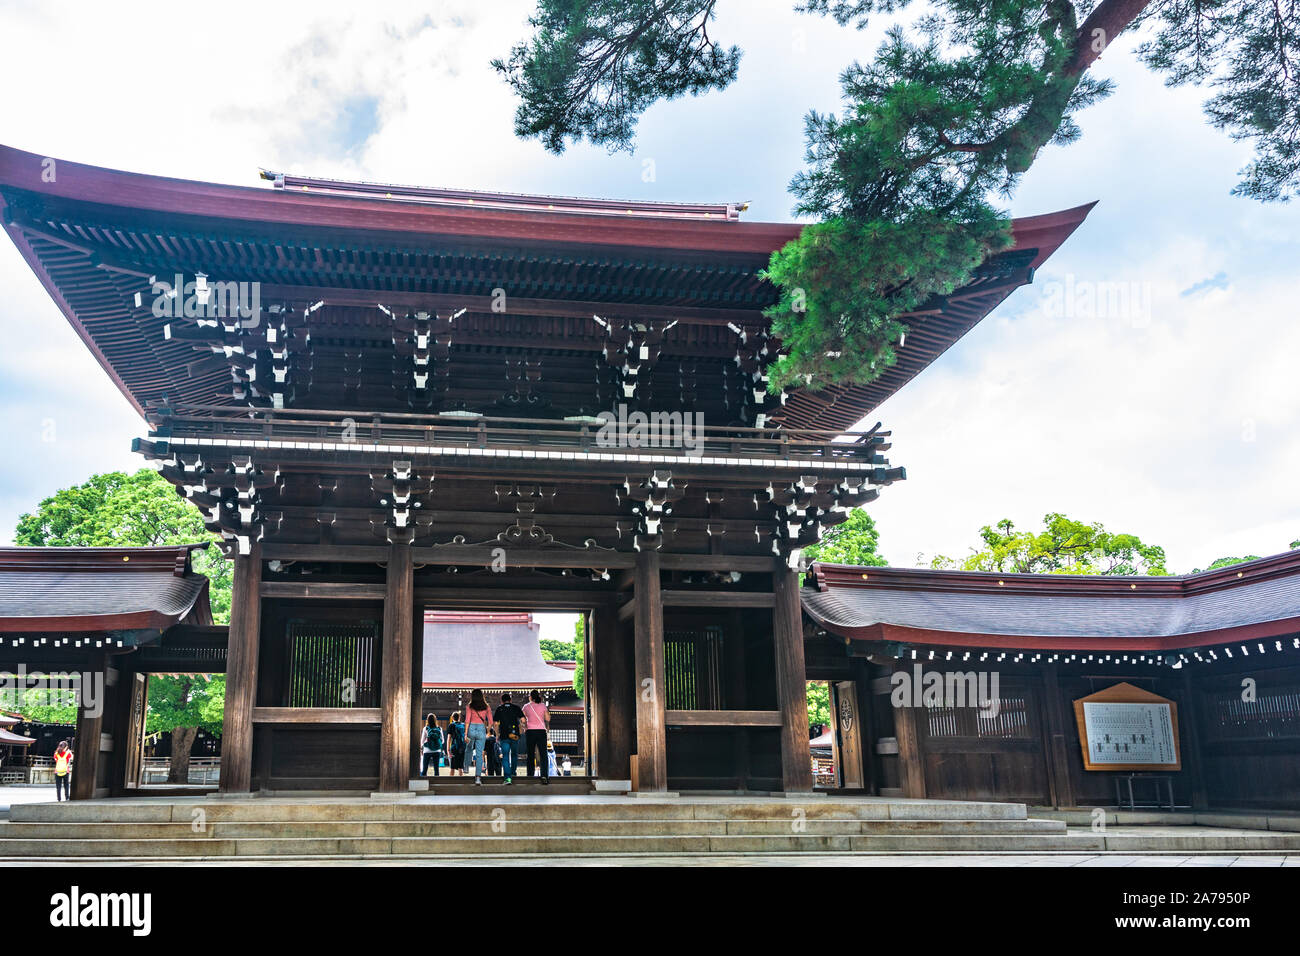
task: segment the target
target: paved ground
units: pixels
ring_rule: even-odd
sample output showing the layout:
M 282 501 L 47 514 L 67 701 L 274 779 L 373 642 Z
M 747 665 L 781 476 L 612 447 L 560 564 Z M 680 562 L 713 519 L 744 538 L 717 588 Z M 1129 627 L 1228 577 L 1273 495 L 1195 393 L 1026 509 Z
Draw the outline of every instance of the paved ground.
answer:
M 532 866 L 643 867 L 738 866 L 767 867 L 1157 867 L 1300 867 L 1300 856 L 1187 856 L 1169 855 L 1139 856 L 1087 854 L 965 854 L 813 855 L 809 854 L 771 855 L 747 855 L 602 857 L 576 856 L 530 856 L 526 861 L 516 857 L 454 857 L 358 859 L 302 858 L 291 860 L 275 858 L 193 858 L 143 861 L 115 859 L 47 861 L 0 859 L 0 867 L 64 866 L 168 866 L 371 866 L 382 867 L 437 866 Z

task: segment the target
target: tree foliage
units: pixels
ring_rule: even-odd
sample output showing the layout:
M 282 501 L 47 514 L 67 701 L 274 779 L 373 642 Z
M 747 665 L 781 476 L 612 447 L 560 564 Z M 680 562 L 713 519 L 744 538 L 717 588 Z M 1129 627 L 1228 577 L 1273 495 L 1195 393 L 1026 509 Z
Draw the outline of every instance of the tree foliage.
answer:
M 614 149 L 630 149 L 639 115 L 657 101 L 726 87 L 736 76 L 741 52 L 735 46 L 724 48 L 708 35 L 716 0 L 652 0 L 628 3 L 624 0 L 543 0 L 530 20 L 534 36 L 516 45 L 507 58 L 493 60 L 492 65 L 505 78 L 520 99 L 515 118 L 515 132 L 522 137 L 539 136 L 547 149 L 562 153 L 567 141 L 583 138 Z
M 225 675 L 180 674 L 176 675 L 150 675 L 147 696 L 146 733 L 153 734 L 165 732 L 171 734 L 171 751 L 168 782 L 174 784 L 188 783 L 189 756 L 199 729 L 218 736 L 222 731 L 225 696 Z
M 1044 516 L 1042 531 L 1019 531 L 1008 518 L 979 529 L 983 546 L 959 562 L 941 555 L 932 560 L 931 567 L 983 572 L 1162 576 L 1167 574 L 1165 550 L 1161 547 L 1147 544 L 1133 534 L 1108 532 L 1099 522 L 1090 524 L 1053 513 Z
M 575 693 L 581 698 L 584 694 L 585 680 L 585 616 L 579 616 L 575 623 L 575 658 L 577 665 L 574 675 L 574 681 L 573 685 Z
M 123 547 L 169 545 L 220 541 L 219 536 L 205 529 L 203 516 L 192 504 L 177 495 L 175 488 L 154 471 L 145 468 L 129 475 L 121 471 L 95 475 L 79 486 L 62 489 L 40 503 L 35 512 L 20 516 L 14 536 L 15 544 L 27 546 Z M 215 622 L 228 622 L 231 601 L 232 567 L 214 545 L 193 555 L 194 570 L 209 577 L 209 598 Z
M 779 302 L 768 312 L 787 352 L 770 377 L 771 388 L 869 382 L 894 362 L 909 311 L 968 282 L 977 267 L 1009 242 L 1009 221 L 991 197 L 1009 196 L 1044 146 L 1078 140 L 1077 112 L 1112 91 L 1109 82 L 1089 75 L 1094 62 L 1120 35 L 1138 27 L 1148 28 L 1138 56 L 1172 84 L 1198 83 L 1213 91 L 1206 108 L 1211 123 L 1256 147 L 1236 193 L 1262 200 L 1286 200 L 1300 192 L 1300 4 L 1289 0 L 938 0 L 907 28 L 896 21 L 871 62 L 851 64 L 840 76 L 845 106 L 841 117 L 811 113 L 806 117 L 807 168 L 790 183 L 799 212 L 821 220 L 773 256 L 766 275 L 779 289 Z M 740 50 L 720 48 L 708 34 L 714 2 L 664 0 L 538 0 L 531 39 L 515 46 L 508 60 L 495 62 L 519 96 L 516 133 L 540 138 L 553 152 L 582 137 L 615 149 L 631 148 L 637 116 L 657 100 L 728 86 L 736 76 Z M 861 28 L 876 15 L 897 15 L 911 0 L 804 0 L 797 8 Z
M 831 719 L 829 685 L 823 681 L 808 681 L 806 690 L 809 724 L 829 724 Z
M 873 520 L 865 510 L 858 508 L 851 511 L 847 520 L 831 528 L 824 534 L 819 542 L 804 549 L 804 556 L 808 562 L 817 561 L 840 564 L 864 566 L 887 566 L 887 560 L 878 553 L 879 535 Z

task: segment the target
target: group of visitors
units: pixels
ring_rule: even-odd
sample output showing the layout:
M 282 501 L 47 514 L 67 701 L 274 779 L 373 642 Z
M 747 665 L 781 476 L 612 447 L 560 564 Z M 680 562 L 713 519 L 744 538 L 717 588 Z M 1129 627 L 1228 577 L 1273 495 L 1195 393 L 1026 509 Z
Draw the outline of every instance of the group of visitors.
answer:
M 525 746 L 527 776 L 532 777 L 538 770 L 543 784 L 549 784 L 549 777 L 557 775 L 556 759 L 553 747 L 549 740 L 550 714 L 539 690 L 533 690 L 522 708 L 513 703 L 511 693 L 501 694 L 501 703 L 495 710 L 491 710 L 481 689 L 473 689 L 466 712 L 453 712 L 444 734 L 435 714 L 428 714 L 421 738 L 421 776 L 427 776 L 430 765 L 438 776 L 440 763 L 445 754 L 451 775 L 468 773 L 473 764 L 476 785 L 481 785 L 485 769 L 489 776 L 502 775 L 507 785 L 512 783 L 517 771 L 520 742 Z

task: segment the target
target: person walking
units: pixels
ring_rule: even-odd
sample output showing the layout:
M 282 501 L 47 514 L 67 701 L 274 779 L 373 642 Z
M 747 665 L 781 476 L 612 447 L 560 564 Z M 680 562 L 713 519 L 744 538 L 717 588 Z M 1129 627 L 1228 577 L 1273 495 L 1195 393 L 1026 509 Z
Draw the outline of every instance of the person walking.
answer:
M 530 698 L 523 708 L 527 762 L 527 775 L 531 778 L 534 774 L 534 760 L 535 756 L 539 767 L 543 785 L 549 785 L 549 765 L 547 743 L 547 732 L 549 728 L 550 715 L 539 691 L 535 689 L 530 692 Z
M 432 763 L 433 775 L 438 776 L 442 753 L 444 739 L 435 714 L 429 713 L 421 735 L 421 776 L 427 777 L 429 764 Z
M 502 769 L 505 784 L 510 785 L 516 772 L 523 711 L 512 702 L 512 696 L 508 691 L 501 695 L 501 704 L 494 713 L 498 741 L 501 747 Z
M 471 699 L 466 711 L 465 723 L 466 741 L 466 750 L 464 760 L 464 770 L 468 772 L 472 756 L 475 769 L 475 785 L 481 785 L 481 779 L 484 769 L 484 753 L 488 728 L 492 720 L 492 714 L 481 689 L 474 689 L 471 693 Z
M 501 753 L 494 727 L 489 723 L 485 747 L 485 759 L 488 777 L 501 776 Z
M 57 746 L 53 756 L 56 793 L 56 802 L 70 798 L 70 773 L 73 760 L 73 753 L 68 744 L 67 740 L 61 740 Z
M 464 765 L 466 741 L 466 729 L 459 712 L 452 712 L 447 731 L 448 763 L 450 776 L 455 776 L 462 771 Z

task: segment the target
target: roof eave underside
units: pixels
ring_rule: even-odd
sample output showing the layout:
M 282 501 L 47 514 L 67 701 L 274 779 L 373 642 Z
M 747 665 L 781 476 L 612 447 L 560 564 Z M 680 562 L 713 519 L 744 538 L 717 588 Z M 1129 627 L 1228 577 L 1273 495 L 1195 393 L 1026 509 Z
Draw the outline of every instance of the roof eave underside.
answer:
M 6 230 L 46 290 L 96 358 L 141 416 L 148 401 L 221 384 L 229 373 L 214 369 L 211 382 L 190 382 L 194 351 L 182 343 L 168 342 L 128 305 L 157 266 L 133 264 L 132 256 L 154 241 L 151 231 L 163 216 L 183 238 L 157 237 L 158 248 L 172 248 L 180 262 L 186 250 L 241 249 L 231 238 L 291 235 L 373 248 L 429 248 L 448 243 L 488 258 L 512 253 L 521 261 L 570 256 L 615 260 L 673 270 L 707 267 L 714 286 L 690 307 L 750 316 L 759 324 L 772 293 L 757 291 L 757 274 L 773 251 L 798 234 L 801 224 L 669 221 L 637 216 L 619 217 L 427 207 L 376 199 L 288 193 L 282 190 L 203 183 L 123 172 L 56 160 L 56 180 L 44 182 L 45 157 L 0 146 L 0 190 L 19 190 L 55 220 L 23 224 L 26 211 L 10 209 L 1 195 Z M 1092 205 L 1014 220 L 1015 246 L 968 286 L 946 299 L 943 311 L 911 317 L 909 339 L 898 360 L 869 385 L 833 387 L 818 392 L 794 391 L 778 421 L 796 427 L 847 429 L 927 367 L 1030 277 L 1085 218 Z M 58 221 L 59 217 L 111 219 L 118 225 L 93 229 L 95 243 Z M 363 276 L 365 258 L 376 253 L 357 252 Z M 671 298 L 658 304 L 682 306 Z

